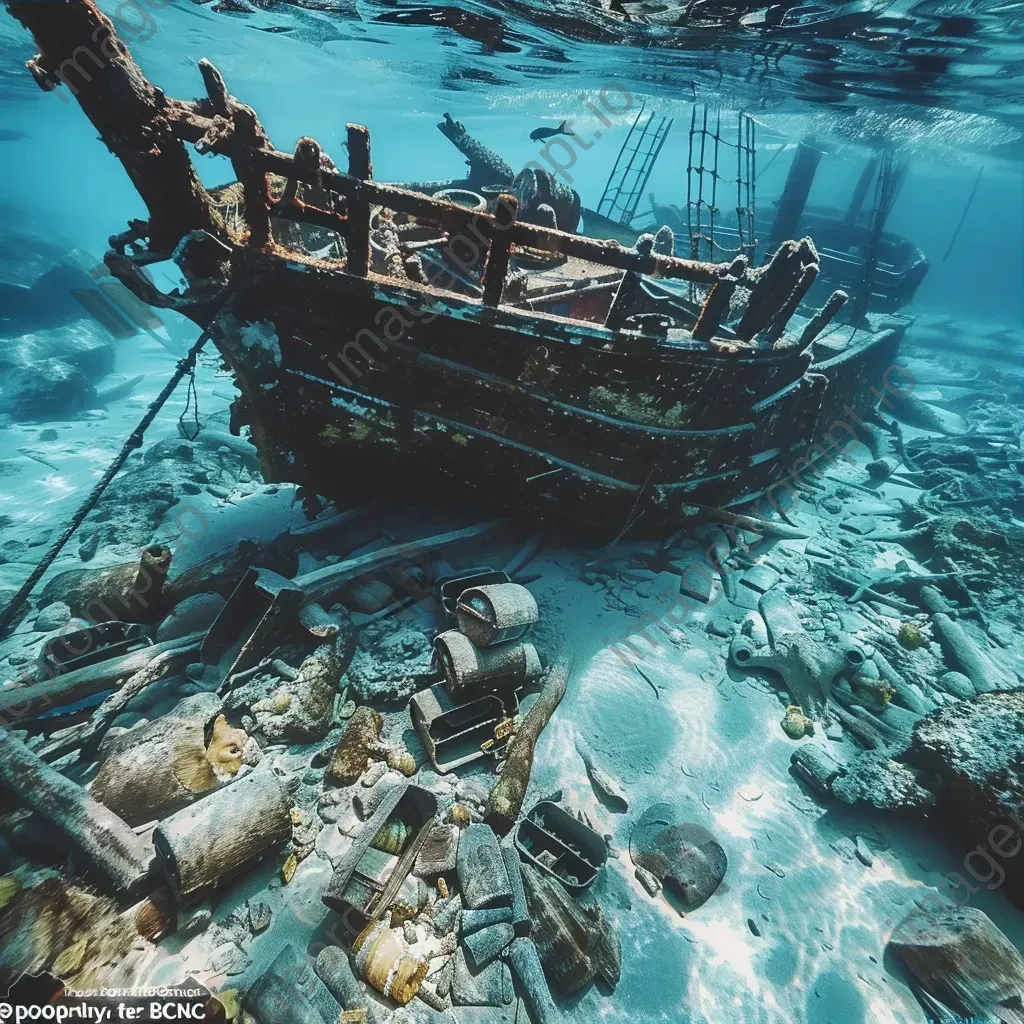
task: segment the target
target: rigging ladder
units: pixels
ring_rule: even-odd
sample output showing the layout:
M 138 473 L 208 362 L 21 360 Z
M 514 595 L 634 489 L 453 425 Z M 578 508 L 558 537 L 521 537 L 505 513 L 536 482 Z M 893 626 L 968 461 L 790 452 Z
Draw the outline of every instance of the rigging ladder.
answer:
M 755 232 L 756 187 L 756 122 L 749 113 L 738 114 L 734 142 L 723 137 L 721 108 L 717 111 L 713 130 L 709 128 L 709 113 L 706 103 L 692 108 L 689 138 L 687 173 L 687 226 L 690 239 L 691 258 L 719 261 L 732 255 L 746 254 L 750 266 L 756 265 L 757 238 Z M 720 181 L 724 185 L 734 182 L 736 187 L 735 227 L 723 225 L 719 218 L 718 191 Z M 722 146 L 736 151 L 736 176 L 733 180 L 721 170 Z
M 651 111 L 641 126 L 646 106 L 642 105 L 620 150 L 597 207 L 597 212 L 625 227 L 629 226 L 635 217 L 637 207 L 672 124 L 673 119 L 658 116 Z

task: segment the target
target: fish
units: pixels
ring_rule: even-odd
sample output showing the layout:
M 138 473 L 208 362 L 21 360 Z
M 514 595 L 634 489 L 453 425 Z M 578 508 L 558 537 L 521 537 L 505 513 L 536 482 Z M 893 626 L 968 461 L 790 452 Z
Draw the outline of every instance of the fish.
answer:
M 563 120 L 558 128 L 552 128 L 542 127 L 534 130 L 530 135 L 531 140 L 536 141 L 541 141 L 559 135 L 566 135 L 570 136 L 574 133 L 568 127 L 568 121 Z

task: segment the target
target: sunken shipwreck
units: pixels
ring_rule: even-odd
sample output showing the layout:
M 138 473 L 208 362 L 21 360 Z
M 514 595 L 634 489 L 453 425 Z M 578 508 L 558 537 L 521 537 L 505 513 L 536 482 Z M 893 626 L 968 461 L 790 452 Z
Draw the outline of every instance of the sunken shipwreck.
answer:
M 455 0 L 448 6 L 389 0 L 5 0 L 0 15 L 0 210 L 0 1020 L 203 1020 L 234 1024 L 572 1024 L 598 1020 L 706 1024 L 890 1024 L 972 1021 L 1024 1024 L 1024 526 L 1022 9 L 1001 0 L 861 0 L 837 3 Z

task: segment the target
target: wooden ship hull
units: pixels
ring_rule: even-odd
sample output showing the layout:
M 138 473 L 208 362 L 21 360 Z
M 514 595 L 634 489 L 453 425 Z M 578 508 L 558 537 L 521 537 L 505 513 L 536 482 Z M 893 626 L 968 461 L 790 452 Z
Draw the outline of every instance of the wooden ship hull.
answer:
M 687 502 L 721 505 L 754 499 L 784 484 L 794 465 L 835 455 L 834 423 L 871 415 L 898 343 L 898 332 L 861 332 L 861 341 L 845 352 L 816 356 L 816 338 L 843 302 L 840 295 L 809 321 L 793 317 L 819 270 L 811 240 L 784 243 L 770 265 L 751 272 L 742 256 L 727 264 L 704 263 L 581 236 L 517 219 L 516 196 L 502 194 L 483 212 L 372 180 L 367 129 L 348 126 L 349 173 L 339 172 L 312 139 L 301 139 L 293 157 L 274 150 L 253 111 L 231 96 L 214 66 L 199 62 L 207 95 L 196 101 L 171 100 L 146 80 L 122 43 L 115 58 L 75 90 L 77 99 L 132 178 L 151 214 L 112 240 L 106 261 L 113 274 L 146 303 L 177 309 L 204 327 L 233 371 L 241 395 L 233 406 L 232 430 L 248 426 L 268 481 L 293 481 L 314 494 L 349 502 L 366 491 L 502 510 L 534 522 L 614 536 L 630 521 L 652 531 L 677 522 Z M 81 46 L 115 30 L 91 0 L 68 0 L 44 5 L 13 0 L 9 10 L 34 33 L 42 53 L 28 65 L 44 89 L 66 81 L 59 71 Z M 411 225 L 450 244 L 462 238 L 478 252 L 478 295 L 426 274 L 417 248 L 402 244 L 399 230 Z M 184 144 L 231 158 L 239 182 L 212 193 L 200 184 Z M 579 263 L 578 287 L 562 288 L 516 267 L 528 253 L 546 263 Z M 167 258 L 176 261 L 189 287 L 182 293 L 159 293 L 143 270 Z M 658 279 L 688 282 L 701 292 L 696 306 L 657 294 Z

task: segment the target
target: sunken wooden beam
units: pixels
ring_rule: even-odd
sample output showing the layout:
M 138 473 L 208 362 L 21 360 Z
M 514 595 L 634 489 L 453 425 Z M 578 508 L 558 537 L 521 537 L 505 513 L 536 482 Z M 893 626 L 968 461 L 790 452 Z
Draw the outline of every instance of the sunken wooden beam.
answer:
M 122 656 L 103 661 L 61 674 L 47 680 L 21 687 L 0 691 L 0 721 L 8 723 L 22 719 L 32 719 L 51 711 L 117 687 L 119 681 L 135 674 L 163 655 L 172 652 L 177 665 L 181 667 L 196 659 L 205 633 L 197 632 L 184 637 L 152 645 Z M 170 669 L 165 661 L 164 668 Z
M 22 805 L 32 810 L 52 828 L 66 837 L 71 846 L 85 861 L 108 879 L 115 891 L 138 896 L 143 895 L 152 874 L 153 852 L 149 841 L 138 836 L 113 812 L 94 799 L 82 788 L 44 762 L 8 730 L 0 728 L 0 789 L 6 790 Z
M 546 680 L 540 695 L 523 720 L 508 746 L 504 767 L 497 783 L 490 793 L 486 807 L 485 820 L 498 835 L 505 835 L 510 831 L 518 818 L 529 782 L 537 740 L 564 696 L 573 664 L 569 659 L 555 662 L 549 669 Z
M 800 278 L 783 305 L 776 314 L 764 333 L 764 342 L 773 344 L 780 339 L 790 320 L 816 279 L 819 271 L 818 263 L 804 265 Z
M 514 195 L 502 193 L 498 198 L 497 204 L 502 213 L 501 222 L 505 224 L 505 229 L 492 240 L 482 278 L 484 304 L 488 306 L 496 306 L 500 304 L 508 269 L 511 250 L 511 243 L 506 230 L 516 222 L 518 211 L 518 200 Z
M 836 290 L 830 296 L 824 305 L 811 319 L 804 328 L 799 342 L 801 349 L 805 349 L 812 344 L 830 323 L 843 307 L 848 300 L 848 293 L 842 290 Z
M 737 287 L 744 276 L 747 268 L 747 256 L 740 255 L 736 257 L 730 265 L 727 274 L 714 285 L 709 293 L 696 323 L 691 333 L 694 340 L 708 341 L 715 335 L 728 314 L 730 303 Z
M 767 266 L 758 269 L 745 312 L 736 330 L 737 335 L 743 340 L 748 341 L 761 331 L 769 327 L 801 282 L 806 266 L 819 263 L 818 255 L 810 238 L 805 237 L 799 241 L 787 241 L 778 248 Z
M 202 230 L 226 240 L 225 227 L 207 190 L 200 181 L 182 141 L 166 112 L 164 93 L 149 82 L 117 36 L 112 21 L 96 7 L 94 0 L 60 0 L 48 3 L 12 0 L 6 5 L 11 14 L 32 33 L 40 53 L 26 64 L 37 82 L 47 92 L 64 84 L 73 94 L 107 146 L 120 161 L 149 210 L 148 236 L 151 248 L 169 254 L 185 233 Z M 216 266 L 207 266 L 207 276 L 215 276 Z
M 413 541 L 405 542 L 351 558 L 296 577 L 293 582 L 304 591 L 306 601 L 322 602 L 333 595 L 345 584 L 365 574 L 375 572 L 396 562 L 421 556 L 425 553 L 439 551 L 455 543 L 485 535 L 507 524 L 510 520 L 501 519 L 487 521 L 462 529 Z
M 369 267 L 370 200 L 361 193 L 348 197 L 346 239 L 348 255 L 347 266 L 349 272 L 365 277 Z M 372 167 L 370 158 L 369 130 L 363 125 L 347 124 L 347 142 L 349 154 L 349 177 L 362 181 L 367 181 L 372 178 Z

